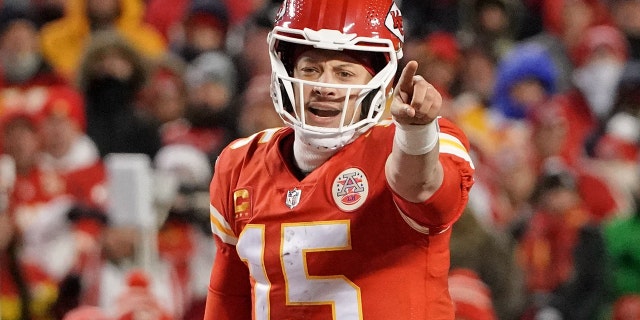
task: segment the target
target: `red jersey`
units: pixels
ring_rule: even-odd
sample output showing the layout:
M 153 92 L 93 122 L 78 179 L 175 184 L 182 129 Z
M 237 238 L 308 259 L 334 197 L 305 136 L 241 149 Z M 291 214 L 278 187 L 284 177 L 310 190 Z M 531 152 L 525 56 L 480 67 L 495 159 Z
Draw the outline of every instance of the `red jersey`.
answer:
M 439 190 L 424 203 L 411 203 L 394 194 L 386 181 L 384 165 L 392 148 L 395 127 L 388 120 L 376 126 L 342 149 L 303 179 L 299 181 L 291 171 L 293 130 L 289 128 L 266 130 L 231 144 L 220 154 L 211 186 L 211 221 L 218 248 L 212 272 L 205 319 L 332 319 L 339 320 L 362 319 L 453 319 L 454 311 L 447 286 L 450 228 L 467 204 L 468 192 L 473 182 L 473 167 L 468 152 L 468 141 L 462 132 L 446 120 L 440 119 L 440 160 L 444 169 L 444 181 Z

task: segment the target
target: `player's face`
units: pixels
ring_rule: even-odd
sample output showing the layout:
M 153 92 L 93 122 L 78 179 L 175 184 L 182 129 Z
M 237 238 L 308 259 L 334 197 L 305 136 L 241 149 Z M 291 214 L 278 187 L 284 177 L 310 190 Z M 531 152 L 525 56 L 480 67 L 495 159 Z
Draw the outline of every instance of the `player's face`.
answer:
M 294 77 L 302 80 L 339 85 L 365 85 L 372 79 L 372 75 L 360 64 L 353 58 L 343 53 L 331 50 L 311 49 L 301 54 L 295 63 Z M 354 116 L 359 117 L 359 112 L 356 108 L 355 101 L 361 89 L 354 89 L 338 88 L 330 86 L 315 86 L 304 84 L 302 92 L 304 100 L 303 106 L 306 123 L 310 125 L 322 127 L 339 127 L 343 111 L 345 114 L 344 121 L 347 125 Z M 300 97 L 300 89 L 297 84 L 295 90 L 295 103 L 299 105 Z M 344 107 L 346 98 L 348 99 L 347 108 Z

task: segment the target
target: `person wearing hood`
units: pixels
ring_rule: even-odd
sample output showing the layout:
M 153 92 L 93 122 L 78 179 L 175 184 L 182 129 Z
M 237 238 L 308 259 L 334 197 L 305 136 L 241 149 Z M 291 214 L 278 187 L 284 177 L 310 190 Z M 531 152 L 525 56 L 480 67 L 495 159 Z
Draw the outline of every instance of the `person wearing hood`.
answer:
M 498 63 L 496 71 L 496 81 L 490 107 L 498 117 L 508 120 L 524 120 L 532 109 L 542 104 L 556 92 L 556 70 L 552 59 L 545 47 L 535 44 L 522 44 L 509 51 Z
M 41 41 L 43 54 L 46 60 L 57 70 L 70 79 L 74 79 L 85 49 L 89 44 L 95 32 L 100 30 L 113 29 L 143 55 L 149 58 L 157 58 L 166 52 L 167 46 L 163 36 L 150 25 L 143 22 L 144 4 L 142 0 L 68 0 L 67 9 L 64 17 L 44 25 L 41 30 Z
M 116 32 L 112 31 L 105 31 L 95 35 L 82 61 L 78 78 L 78 84 L 85 97 L 87 127 L 87 134 L 96 143 L 101 157 L 105 156 L 110 153 L 142 153 L 153 157 L 161 146 L 158 124 L 149 116 L 145 114 L 137 107 L 136 102 L 137 95 L 147 80 L 147 67 L 142 55 Z

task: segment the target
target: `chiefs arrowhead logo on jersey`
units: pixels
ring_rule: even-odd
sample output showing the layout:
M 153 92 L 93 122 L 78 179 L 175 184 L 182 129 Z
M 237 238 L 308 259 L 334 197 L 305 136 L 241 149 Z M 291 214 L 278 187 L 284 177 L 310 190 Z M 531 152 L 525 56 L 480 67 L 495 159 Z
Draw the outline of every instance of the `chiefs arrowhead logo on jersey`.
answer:
M 240 219 L 249 218 L 252 216 L 251 199 L 250 193 L 248 189 L 239 189 L 234 191 L 233 195 L 234 203 L 234 215 L 235 219 Z
M 349 212 L 356 210 L 365 202 L 369 191 L 368 181 L 364 173 L 360 169 L 354 168 L 349 168 L 340 173 L 335 179 L 332 188 L 332 192 L 333 198 L 336 204 L 342 211 Z

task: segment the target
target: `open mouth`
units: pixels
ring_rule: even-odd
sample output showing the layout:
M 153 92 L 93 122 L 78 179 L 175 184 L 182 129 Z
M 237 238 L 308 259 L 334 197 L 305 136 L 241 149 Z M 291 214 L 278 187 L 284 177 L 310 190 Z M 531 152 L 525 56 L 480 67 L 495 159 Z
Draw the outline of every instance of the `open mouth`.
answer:
M 333 117 L 338 116 L 341 112 L 340 110 L 332 109 L 320 109 L 311 107 L 310 109 L 309 107 L 309 112 L 319 117 Z

